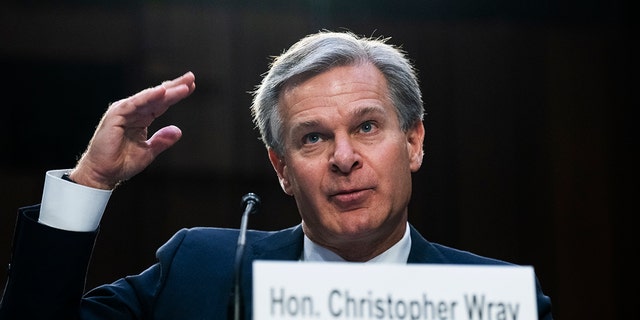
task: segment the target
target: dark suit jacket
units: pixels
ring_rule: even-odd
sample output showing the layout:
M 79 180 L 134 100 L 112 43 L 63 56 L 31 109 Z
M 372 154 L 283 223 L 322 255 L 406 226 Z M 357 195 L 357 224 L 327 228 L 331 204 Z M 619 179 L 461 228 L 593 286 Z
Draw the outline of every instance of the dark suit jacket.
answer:
M 83 295 L 85 277 L 97 232 L 73 232 L 57 230 L 37 223 L 39 205 L 20 209 L 14 237 L 12 256 L 7 283 L 0 308 L 0 319 L 72 319 L 76 318 L 99 319 L 227 319 L 231 307 L 234 278 L 234 260 L 238 229 L 203 228 L 182 229 L 157 251 L 158 262 L 140 274 L 125 277 L 115 282 L 92 289 Z M 299 260 L 303 247 L 303 229 L 300 225 L 278 231 L 248 231 L 241 282 L 244 305 L 243 311 L 247 319 L 251 319 L 252 293 L 252 261 L 257 259 L 266 260 Z M 471 264 L 506 264 L 508 263 L 428 242 L 412 226 L 410 231 L 412 243 L 408 263 Z M 551 300 L 541 291 L 536 278 L 538 311 L 540 319 L 551 319 Z

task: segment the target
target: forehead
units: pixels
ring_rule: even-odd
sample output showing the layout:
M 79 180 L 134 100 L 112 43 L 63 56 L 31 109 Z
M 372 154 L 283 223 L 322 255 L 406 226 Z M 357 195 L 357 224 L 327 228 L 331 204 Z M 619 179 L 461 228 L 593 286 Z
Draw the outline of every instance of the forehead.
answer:
M 316 74 L 301 74 L 290 79 L 283 87 L 282 93 L 287 93 L 287 92 L 297 88 L 303 88 L 311 83 L 331 81 L 336 84 L 340 83 L 359 82 L 367 83 L 368 82 L 380 82 L 386 86 L 386 80 L 384 76 L 376 66 L 369 62 L 359 62 L 345 65 L 338 65 Z
M 345 104 L 360 100 L 376 100 L 388 102 L 389 98 L 387 82 L 383 74 L 373 65 L 369 63 L 362 63 L 344 66 L 337 66 L 319 74 L 309 77 L 292 81 L 284 87 L 279 98 L 281 109 L 285 114 L 297 109 L 312 106 L 316 107 L 325 104 L 329 105 L 339 103 Z

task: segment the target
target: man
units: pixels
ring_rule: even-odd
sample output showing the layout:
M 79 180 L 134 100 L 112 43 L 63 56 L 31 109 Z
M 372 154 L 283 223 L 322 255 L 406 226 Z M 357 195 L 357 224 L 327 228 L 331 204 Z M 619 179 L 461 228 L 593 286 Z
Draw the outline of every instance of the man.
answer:
M 408 222 L 408 205 L 411 194 L 411 175 L 422 166 L 424 136 L 422 99 L 415 73 L 403 52 L 379 39 L 359 38 L 350 33 L 321 32 L 304 38 L 276 59 L 255 94 L 251 110 L 284 193 L 294 196 L 302 221 L 300 225 L 276 232 L 249 231 L 242 272 L 242 292 L 245 317 L 251 318 L 252 260 L 339 261 L 401 263 L 508 264 L 428 242 Z M 139 275 L 129 276 L 89 291 L 82 297 L 83 282 L 101 216 L 111 191 L 121 182 L 142 171 L 161 153 L 179 140 L 182 132 L 175 126 L 164 127 L 148 138 L 146 128 L 172 105 L 195 91 L 195 76 L 187 74 L 112 104 L 103 117 L 87 149 L 73 170 L 51 171 L 47 173 L 41 205 L 21 209 L 16 231 L 10 274 L 0 310 L 0 315 L 19 315 L 23 317 L 99 318 L 226 319 L 233 289 L 234 248 L 238 230 L 205 228 L 183 229 L 157 251 L 158 262 Z M 538 312 L 541 319 L 551 319 L 550 300 L 537 285 Z M 53 251 L 49 258 L 41 258 L 45 250 Z

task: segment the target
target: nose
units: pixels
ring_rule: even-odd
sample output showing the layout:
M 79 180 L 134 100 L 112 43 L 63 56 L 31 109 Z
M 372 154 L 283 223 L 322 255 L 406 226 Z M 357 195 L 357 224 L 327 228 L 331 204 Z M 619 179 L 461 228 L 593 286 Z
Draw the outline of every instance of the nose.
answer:
M 331 171 L 342 173 L 344 174 L 349 173 L 353 170 L 362 166 L 362 160 L 359 153 L 354 146 L 353 141 L 347 136 L 344 137 L 340 136 L 335 136 L 334 147 L 333 153 L 330 159 Z

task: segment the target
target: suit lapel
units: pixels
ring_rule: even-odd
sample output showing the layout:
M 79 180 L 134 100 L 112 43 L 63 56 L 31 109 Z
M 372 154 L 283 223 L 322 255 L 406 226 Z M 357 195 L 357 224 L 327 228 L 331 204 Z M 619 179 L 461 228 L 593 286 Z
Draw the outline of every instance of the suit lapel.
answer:
M 443 256 L 441 252 L 438 250 L 428 241 L 410 224 L 411 248 L 410 253 L 408 259 L 408 263 L 445 263 L 447 259 Z

